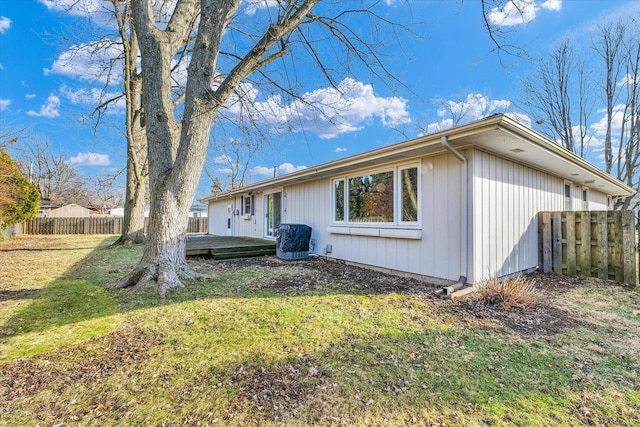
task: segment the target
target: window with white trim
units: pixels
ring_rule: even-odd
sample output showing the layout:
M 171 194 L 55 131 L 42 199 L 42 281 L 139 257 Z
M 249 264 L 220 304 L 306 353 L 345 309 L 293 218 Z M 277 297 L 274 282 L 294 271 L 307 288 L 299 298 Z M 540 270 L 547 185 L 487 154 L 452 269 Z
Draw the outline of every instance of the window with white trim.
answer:
M 582 189 L 582 210 L 589 210 L 589 193 L 588 188 L 584 187 Z
M 332 180 L 332 219 L 334 223 L 354 224 L 399 224 L 414 225 L 418 224 L 420 215 L 420 181 L 419 167 L 416 164 L 345 176 Z
M 252 195 L 248 195 L 246 196 L 242 196 L 241 199 L 241 214 L 244 215 L 253 215 L 254 213 L 253 209 L 254 203 L 254 196 Z

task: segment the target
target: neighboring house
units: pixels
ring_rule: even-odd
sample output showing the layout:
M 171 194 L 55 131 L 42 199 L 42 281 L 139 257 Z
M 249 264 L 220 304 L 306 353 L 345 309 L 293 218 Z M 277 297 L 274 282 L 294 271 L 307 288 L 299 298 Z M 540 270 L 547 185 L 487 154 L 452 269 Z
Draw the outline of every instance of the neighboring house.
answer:
M 49 212 L 48 217 L 58 217 L 56 218 L 65 217 L 75 217 L 73 218 L 82 217 L 90 217 L 90 211 L 88 208 L 75 204 L 70 204 L 58 208 L 54 208 Z
M 47 198 L 41 198 L 40 201 L 40 205 L 37 217 L 49 217 L 51 212 L 52 207 L 52 203 L 51 199 Z
M 206 218 L 208 215 L 208 207 L 205 205 L 192 205 L 189 212 L 189 217 L 200 218 Z
M 208 213 L 208 207 L 205 205 L 195 205 L 191 207 L 188 216 L 191 217 L 207 217 Z M 118 208 L 113 208 L 108 211 L 108 214 L 112 216 L 124 216 L 124 207 L 116 207 Z M 146 209 L 144 215 L 147 219 L 149 215 L 149 207 L 147 204 Z
M 534 270 L 539 264 L 537 212 L 544 211 L 610 209 L 616 197 L 632 195 L 634 190 L 576 155 L 505 115 L 496 115 L 472 123 L 306 169 L 201 199 L 209 205 L 209 234 L 274 238 L 280 223 L 303 223 L 312 227 L 312 251 L 316 254 L 387 271 L 422 276 L 436 283 L 448 283 L 464 276 L 470 284 L 492 275 L 500 277 Z
M 108 215 L 113 216 L 124 216 L 124 207 L 116 207 L 114 208 L 113 208 L 108 211 Z

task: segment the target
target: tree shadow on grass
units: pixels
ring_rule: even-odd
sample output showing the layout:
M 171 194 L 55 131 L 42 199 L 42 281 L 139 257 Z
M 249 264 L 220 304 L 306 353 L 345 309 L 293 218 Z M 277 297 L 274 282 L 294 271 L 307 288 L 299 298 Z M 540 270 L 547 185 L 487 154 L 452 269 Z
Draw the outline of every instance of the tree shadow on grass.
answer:
M 69 268 L 59 277 L 43 288 L 35 290 L 17 289 L 0 291 L 0 301 L 14 301 L 26 300 L 30 301 L 0 327 L 0 338 L 8 338 L 31 332 L 41 332 L 53 328 L 93 319 L 112 315 L 118 312 L 116 302 L 111 292 L 102 285 L 107 277 L 104 270 L 109 269 L 109 263 L 106 257 L 109 251 L 107 247 L 108 243 L 113 238 L 108 238 L 98 245 L 89 248 L 77 246 L 60 248 L 61 247 L 30 249 L 28 251 L 41 251 L 44 257 L 48 256 L 55 257 L 55 251 L 69 251 L 81 249 L 94 249 Z M 120 254 L 117 258 L 121 258 L 125 254 Z M 48 255 L 51 250 L 52 254 Z
M 33 300 L 0 327 L 0 337 L 9 338 L 32 332 L 42 332 L 49 329 L 107 317 L 122 313 L 201 300 L 227 298 L 233 299 L 306 297 L 340 295 L 371 296 L 391 293 L 411 296 L 420 300 L 428 307 L 428 311 L 440 315 L 444 313 L 460 318 L 477 315 L 468 305 L 444 301 L 435 295 L 436 287 L 420 280 L 381 273 L 368 269 L 356 267 L 340 262 L 317 259 L 293 262 L 283 261 L 270 257 L 216 261 L 204 258 L 190 258 L 189 263 L 197 272 L 213 274 L 213 279 L 205 282 L 195 281 L 188 283 L 186 287 L 169 293 L 166 299 L 160 299 L 153 281 L 145 287 L 120 290 L 108 290 L 106 285 L 117 280 L 134 268 L 141 255 L 142 248 L 138 246 L 108 248 L 105 242 L 73 266 L 61 277 L 45 288 L 25 295 Z M 533 319 L 524 329 L 518 330 L 516 323 L 507 321 L 501 323 L 523 334 L 536 334 L 537 328 L 530 329 L 530 325 L 544 325 L 544 319 Z M 567 313 L 562 313 L 557 310 L 548 310 L 555 319 L 572 319 Z M 15 299 L 20 298 L 19 291 L 15 292 Z M 561 326 L 554 332 L 562 332 Z
M 104 287 L 137 263 L 141 249 L 98 248 L 85 257 L 51 285 L 32 294 L 33 301 L 10 319 L 11 337 L 100 318 L 108 319 L 115 314 L 160 307 L 150 318 L 154 326 L 127 327 L 88 336 L 93 345 L 74 343 L 51 354 L 5 365 L 4 374 L 23 378 L 26 372 L 40 372 L 42 377 L 32 378 L 33 389 L 15 390 L 22 399 L 52 388 L 62 393 L 78 386 L 96 400 L 106 390 L 114 402 L 132 400 L 124 388 L 104 384 L 112 374 L 137 383 L 130 388 L 145 387 L 171 397 L 154 405 L 162 416 L 179 423 L 186 417 L 208 423 L 206 415 L 215 399 L 224 410 L 218 415 L 230 424 L 247 424 L 254 421 L 316 424 L 366 424 L 455 423 L 459 416 L 478 424 L 528 423 L 521 419 L 509 419 L 509 411 L 549 413 L 542 418 L 552 425 L 554 413 L 578 424 L 580 413 L 574 395 L 585 385 L 573 378 L 578 372 L 572 359 L 543 345 L 533 345 L 458 323 L 457 310 L 465 307 L 434 297 L 434 288 L 417 280 L 396 277 L 324 260 L 290 263 L 271 258 L 222 262 L 191 260 L 192 266 L 201 272 L 213 272 L 217 277 L 209 282 L 194 282 L 160 300 L 152 284 L 144 288 L 113 291 Z M 61 402 L 52 404 L 59 413 L 85 417 L 94 416 Z M 111 415 L 104 413 L 105 420 L 125 420 L 132 414 L 119 413 L 115 405 Z M 613 380 L 600 380 L 622 395 L 628 391 L 626 383 L 614 384 Z M 68 366 L 57 359 L 74 360 Z M 163 356 L 153 360 L 151 353 Z M 97 400 L 89 408 L 98 407 Z

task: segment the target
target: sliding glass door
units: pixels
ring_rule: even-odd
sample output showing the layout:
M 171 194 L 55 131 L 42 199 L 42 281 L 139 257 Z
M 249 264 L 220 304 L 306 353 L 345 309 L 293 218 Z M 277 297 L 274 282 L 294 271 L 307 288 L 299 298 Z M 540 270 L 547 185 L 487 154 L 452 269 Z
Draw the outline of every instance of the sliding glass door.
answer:
M 282 210 L 282 193 L 279 192 L 266 195 L 264 200 L 266 209 L 265 217 L 265 237 L 276 237 L 276 232 L 280 225 L 282 216 L 281 214 Z

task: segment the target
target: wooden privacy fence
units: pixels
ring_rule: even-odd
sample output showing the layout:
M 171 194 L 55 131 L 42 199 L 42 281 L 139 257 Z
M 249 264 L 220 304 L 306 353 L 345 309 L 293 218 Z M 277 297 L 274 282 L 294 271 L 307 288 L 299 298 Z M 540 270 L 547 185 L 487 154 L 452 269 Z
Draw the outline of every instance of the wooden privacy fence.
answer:
M 24 234 L 39 234 L 43 235 L 62 234 L 122 234 L 123 217 L 104 217 L 60 218 L 36 218 L 25 222 L 23 230 Z M 207 218 L 197 218 L 189 217 L 187 233 L 206 233 L 208 228 Z M 145 219 L 145 228 L 148 223 Z
M 636 268 L 637 264 L 636 260 L 635 227 L 634 215 L 632 211 L 564 211 L 560 212 L 539 212 L 538 217 L 541 267 L 544 272 L 553 272 L 562 274 L 609 279 L 633 285 L 637 285 Z

